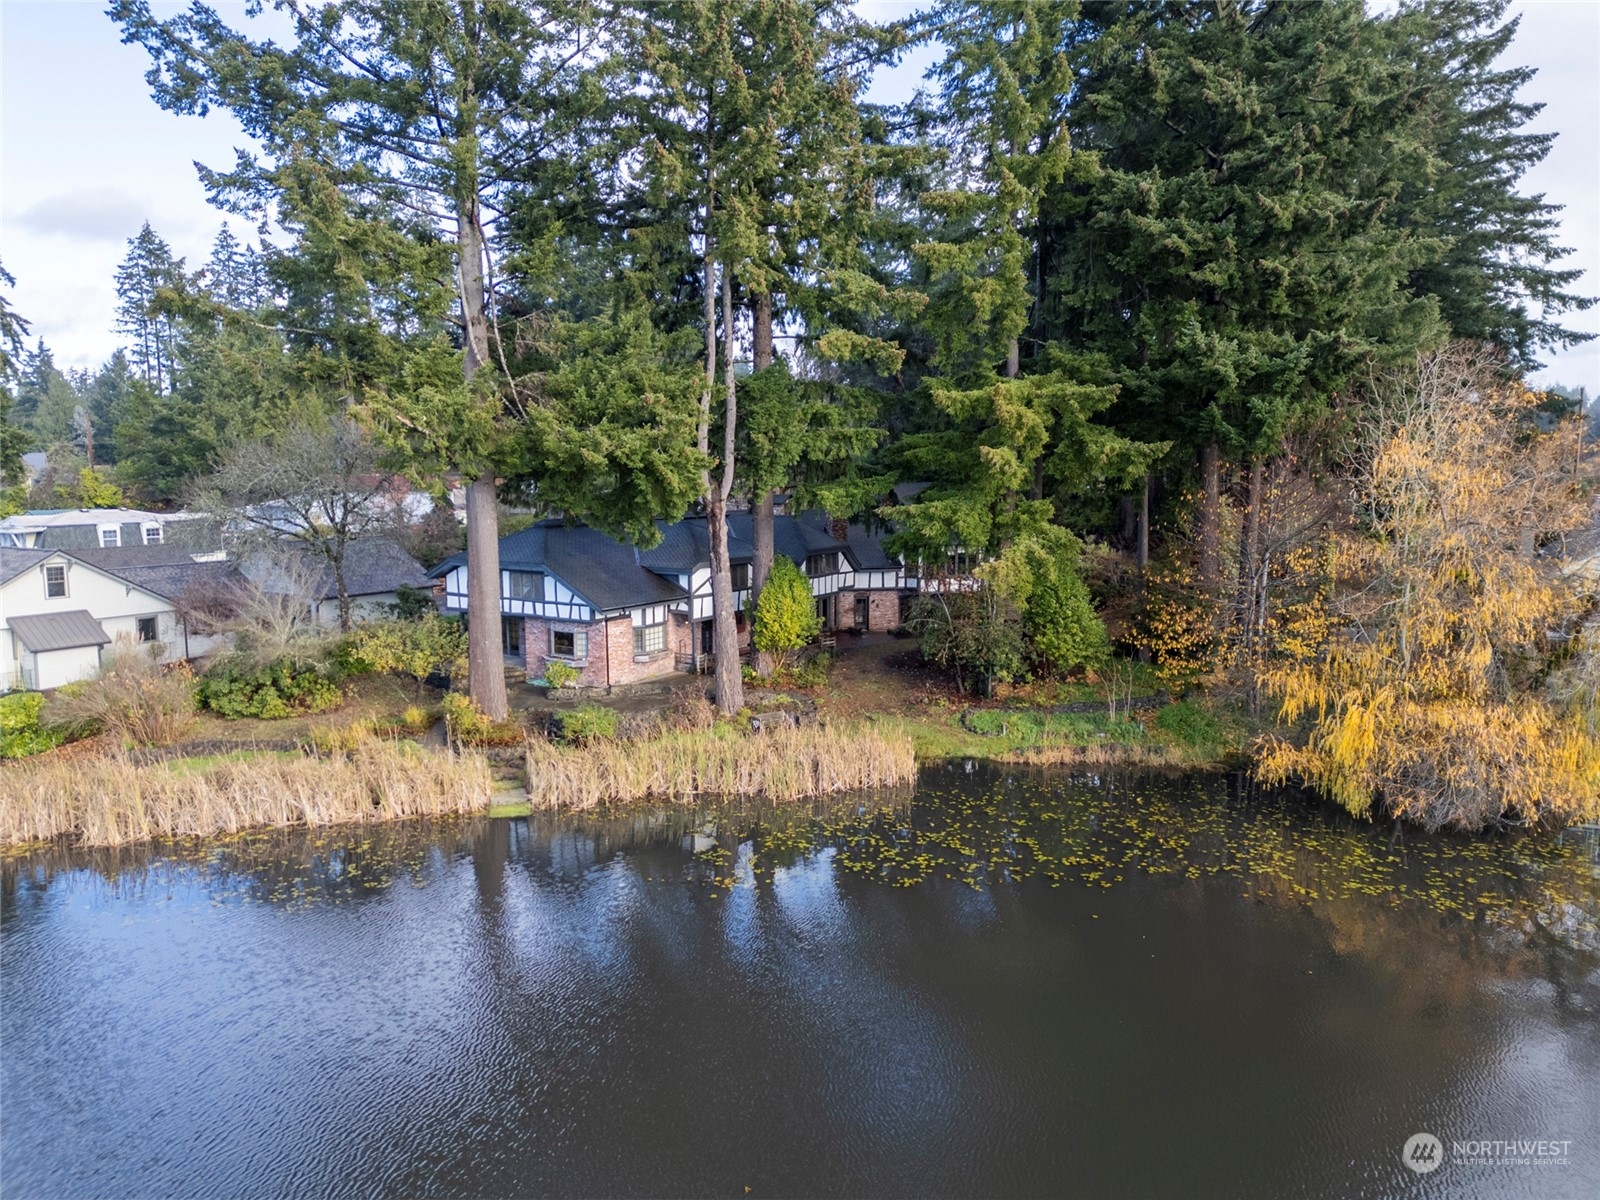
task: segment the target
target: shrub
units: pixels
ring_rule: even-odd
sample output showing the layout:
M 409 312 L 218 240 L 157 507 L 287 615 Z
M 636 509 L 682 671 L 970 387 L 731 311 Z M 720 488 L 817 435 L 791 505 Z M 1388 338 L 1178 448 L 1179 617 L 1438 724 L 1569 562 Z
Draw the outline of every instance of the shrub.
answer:
M 402 723 L 409 730 L 416 732 L 424 731 L 431 724 L 432 718 L 426 710 L 416 705 L 410 705 L 405 710 L 402 716 Z
M 22 758 L 52 748 L 64 740 L 61 731 L 40 728 L 39 717 L 45 700 L 42 694 L 34 692 L 22 692 L 0 696 L 0 759 Z
M 560 725 L 563 741 L 583 745 L 616 739 L 618 724 L 618 714 L 613 710 L 598 704 L 585 704 L 561 717 Z
M 1182 744 L 1198 746 L 1214 742 L 1218 738 L 1219 728 L 1216 721 L 1209 712 L 1193 703 L 1185 701 L 1169 705 L 1158 712 L 1154 720 L 1156 728 Z
M 831 663 L 830 657 L 826 654 L 818 654 L 806 661 L 791 668 L 784 672 L 785 682 L 794 686 L 804 688 L 820 687 L 826 683 Z
M 525 740 L 526 733 L 515 720 L 492 722 L 464 693 L 450 692 L 443 698 L 442 707 L 448 735 L 458 744 L 485 746 L 517 745 Z
M 784 555 L 777 555 L 753 613 L 752 645 L 756 650 L 772 655 L 775 669 L 781 671 L 789 657 L 817 637 L 822 625 L 808 581 L 794 561 Z
M 337 656 L 342 668 L 352 672 L 381 672 L 407 675 L 415 681 L 419 694 L 424 681 L 435 672 L 454 674 L 466 656 L 466 635 L 459 621 L 433 615 L 419 620 L 394 620 L 360 625 L 343 641 Z
M 395 613 L 401 621 L 416 621 L 428 619 L 439 615 L 431 591 L 403 584 L 396 589 Z
M 544 677 L 548 685 L 554 689 L 562 689 L 576 682 L 581 675 L 581 670 L 567 663 L 559 661 L 551 661 L 545 666 Z
M 167 669 L 142 650 L 123 646 L 108 657 L 95 680 L 80 688 L 62 689 L 48 704 L 45 715 L 48 724 L 64 731 L 86 732 L 103 730 L 115 736 L 122 744 L 150 746 L 168 744 L 178 739 L 193 723 L 196 706 L 196 690 L 192 672 L 183 662 Z
M 338 673 L 330 664 L 283 660 L 258 668 L 234 655 L 215 664 L 200 681 L 196 693 L 200 706 L 228 719 L 252 718 L 281 719 L 297 714 L 324 712 L 337 707 L 344 701 L 337 679 Z
M 1050 670 L 1061 673 L 1100 666 L 1109 655 L 1109 641 L 1103 621 L 1096 615 L 1080 566 L 1082 543 L 1067 530 L 1052 526 L 1018 539 L 1000 558 L 979 571 L 1003 596 L 1021 609 L 1023 631 L 1034 659 Z
M 964 691 L 973 684 L 983 695 L 991 694 L 996 683 L 1008 683 L 1022 676 L 1024 668 L 1022 637 L 995 587 L 985 585 L 969 591 L 927 593 L 917 597 L 905 626 L 919 637 L 924 659 L 954 673 L 958 688 Z
M 487 731 L 491 723 L 466 694 L 451 691 L 443 697 L 442 708 L 447 730 L 450 736 L 457 741 L 469 741 Z

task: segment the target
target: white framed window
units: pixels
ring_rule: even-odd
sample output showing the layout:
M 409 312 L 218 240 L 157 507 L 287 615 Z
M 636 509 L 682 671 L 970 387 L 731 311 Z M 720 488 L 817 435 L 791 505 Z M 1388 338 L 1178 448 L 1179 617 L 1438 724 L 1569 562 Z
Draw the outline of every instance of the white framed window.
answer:
M 111 548 L 120 546 L 120 526 L 101 526 L 99 530 L 100 542 L 101 547 Z
M 587 659 L 587 630 L 551 630 L 550 657 L 581 660 Z
M 161 526 L 154 524 L 148 524 L 143 527 L 143 539 L 145 545 L 161 545 L 163 540 L 163 532 Z
M 666 627 L 664 623 L 633 627 L 634 651 L 636 656 L 657 653 L 665 649 L 666 643 Z
M 66 567 L 62 565 L 51 565 L 45 567 L 45 584 L 47 598 L 62 598 L 67 597 Z

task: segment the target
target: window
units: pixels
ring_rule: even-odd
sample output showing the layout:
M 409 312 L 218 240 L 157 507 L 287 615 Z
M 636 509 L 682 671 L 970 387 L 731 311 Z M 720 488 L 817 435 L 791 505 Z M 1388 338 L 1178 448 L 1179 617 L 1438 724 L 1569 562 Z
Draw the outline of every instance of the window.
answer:
M 750 564 L 735 564 L 730 567 L 731 575 L 731 586 L 734 591 L 746 590 L 750 588 L 751 570 Z
M 587 631 L 551 630 L 551 656 L 559 658 L 580 659 L 587 659 Z
M 509 594 L 511 599 L 523 601 L 541 601 L 543 597 L 543 575 L 534 572 L 510 571 L 508 575 L 509 579 Z
M 158 525 L 146 525 L 143 530 L 144 542 L 147 545 L 157 545 L 162 544 L 163 538 L 162 528 Z
M 838 552 L 825 552 L 808 556 L 805 565 L 805 574 L 811 577 L 816 577 L 834 574 L 838 572 Z
M 663 651 L 666 645 L 666 627 L 663 623 L 637 627 L 633 629 L 634 640 L 634 652 L 636 656 L 657 653 Z
M 144 643 L 156 642 L 158 634 L 158 622 L 156 616 L 138 618 L 136 623 L 137 629 L 137 638 L 139 642 Z
M 115 526 L 104 526 L 99 529 L 101 547 L 120 547 L 120 528 Z
M 46 594 L 48 598 L 62 598 L 67 596 L 66 577 L 66 567 L 62 565 L 54 565 L 45 567 Z
M 503 655 L 507 657 L 518 658 L 522 657 L 522 635 L 524 623 L 524 619 L 520 617 L 502 617 L 502 637 Z

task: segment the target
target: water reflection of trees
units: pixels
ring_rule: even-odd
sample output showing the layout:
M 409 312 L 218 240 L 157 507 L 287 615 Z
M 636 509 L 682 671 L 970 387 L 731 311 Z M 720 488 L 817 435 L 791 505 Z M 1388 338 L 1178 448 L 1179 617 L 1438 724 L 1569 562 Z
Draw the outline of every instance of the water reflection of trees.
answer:
M 404 882 L 421 888 L 451 859 L 471 859 L 483 898 L 495 897 L 508 862 L 556 880 L 573 880 L 624 855 L 645 881 L 680 880 L 710 888 L 769 885 L 775 872 L 829 848 L 836 870 L 895 887 L 948 879 L 979 888 L 1027 883 L 1108 890 L 1137 876 L 1173 879 L 1178 903 L 1204 904 L 1219 889 L 1256 904 L 1303 910 L 1322 923 L 1332 951 L 1380 961 L 1398 971 L 1430 970 L 1430 963 L 1492 957 L 1500 969 L 1550 976 L 1555 963 L 1600 958 L 1600 882 L 1592 839 L 1527 835 L 1467 839 L 1354 820 L 1301 794 L 1256 790 L 1240 777 L 1083 772 L 976 764 L 925 769 L 917 790 L 836 797 L 809 804 L 776 806 L 749 801 L 498 820 L 466 818 L 306 830 L 268 830 L 232 838 L 101 849 L 53 848 L 0 860 L 0 902 L 7 911 L 65 874 L 77 886 L 128 899 L 196 887 L 216 898 L 291 906 L 359 901 Z
M 383 892 L 399 880 L 426 887 L 431 868 L 445 857 L 467 857 L 488 817 L 415 820 L 371 825 L 261 830 L 226 838 L 186 839 L 116 847 L 84 848 L 62 844 L 0 859 L 0 902 L 9 910 L 30 892 L 42 892 L 61 880 L 77 892 L 103 893 L 108 899 L 137 900 L 199 889 L 213 898 L 297 906 L 317 903 L 354 901 Z

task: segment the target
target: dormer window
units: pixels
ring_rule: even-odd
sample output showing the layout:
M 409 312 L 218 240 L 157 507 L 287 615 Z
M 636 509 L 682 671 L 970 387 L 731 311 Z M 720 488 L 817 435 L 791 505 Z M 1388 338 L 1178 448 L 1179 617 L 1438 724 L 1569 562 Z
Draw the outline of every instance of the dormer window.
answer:
M 839 556 L 837 552 L 826 552 L 811 555 L 807 557 L 804 570 L 806 575 L 813 578 L 835 574 L 838 570 Z
M 143 527 L 143 540 L 145 545 L 162 545 L 163 537 L 162 527 L 156 524 L 148 524 Z
M 737 591 L 750 589 L 750 564 L 732 564 L 730 568 L 732 590 Z
M 105 548 L 114 548 L 120 546 L 120 526 L 99 526 L 100 545 Z

